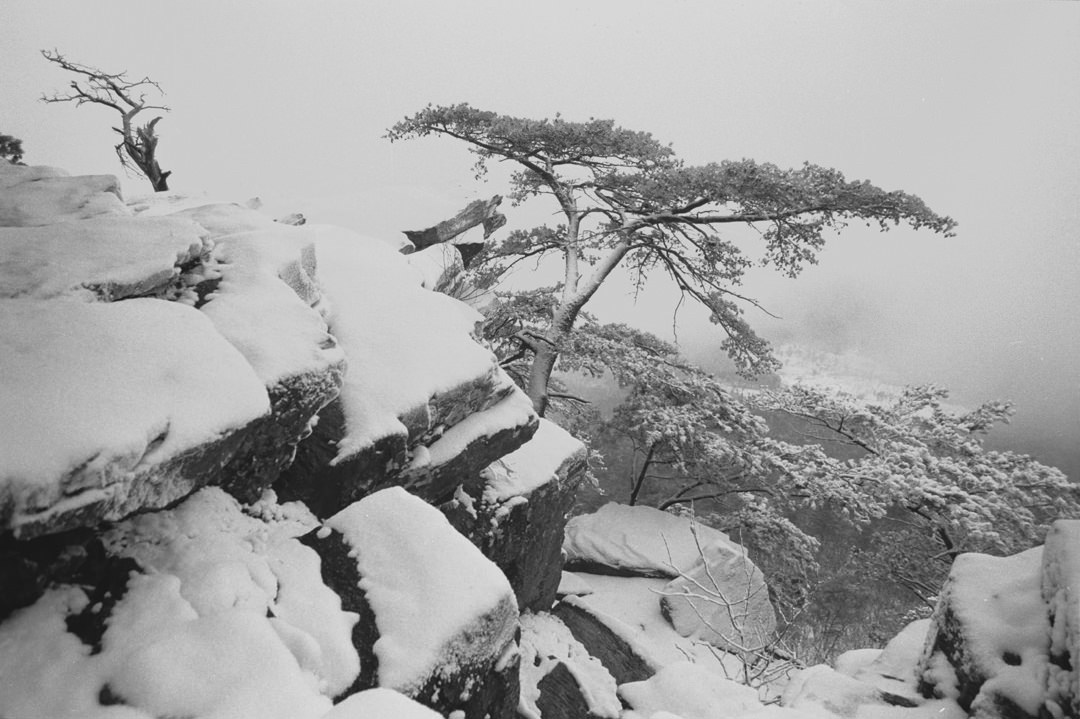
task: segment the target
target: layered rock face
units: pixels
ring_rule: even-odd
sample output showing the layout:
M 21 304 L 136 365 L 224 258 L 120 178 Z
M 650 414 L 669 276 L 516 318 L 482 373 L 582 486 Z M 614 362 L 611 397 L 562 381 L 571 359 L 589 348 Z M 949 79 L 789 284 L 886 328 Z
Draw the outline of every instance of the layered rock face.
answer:
M 171 194 L 123 203 L 116 178 L 72 178 L 52 169 L 0 165 L 0 401 L 6 409 L 0 434 L 0 715 L 8 719 L 67 716 L 138 717 L 510 717 L 518 707 L 519 605 L 546 609 L 554 600 L 561 570 L 562 529 L 583 464 L 582 446 L 553 425 L 541 425 L 529 402 L 472 336 L 478 313 L 436 291 L 462 266 L 441 247 L 405 257 L 393 247 L 339 228 L 272 221 L 248 207 Z

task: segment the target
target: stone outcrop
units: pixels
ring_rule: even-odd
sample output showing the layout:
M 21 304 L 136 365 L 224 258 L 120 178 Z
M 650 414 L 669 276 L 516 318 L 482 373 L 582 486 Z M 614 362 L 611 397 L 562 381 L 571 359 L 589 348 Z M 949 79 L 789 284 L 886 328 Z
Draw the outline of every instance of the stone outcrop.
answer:
M 516 705 L 518 668 L 515 639 L 518 607 L 504 575 L 451 527 L 437 510 L 399 487 L 375 492 L 326 521 L 326 528 L 306 535 L 304 542 L 320 553 L 326 583 L 342 597 L 344 609 L 359 614 L 352 641 L 361 653 L 361 672 L 346 694 L 376 686 L 394 689 L 444 713 L 460 710 L 470 717 L 508 716 Z
M 522 610 L 545 611 L 554 604 L 561 577 L 563 530 L 585 467 L 584 446 L 552 422 L 541 420 L 534 436 L 519 449 L 490 464 L 477 475 L 483 483 L 464 482 L 460 493 L 441 506 L 452 523 L 506 574 Z
M 997 557 L 981 554 L 961 554 L 955 560 L 936 607 L 919 667 L 920 686 L 925 695 L 954 696 L 961 707 L 980 717 L 1037 717 L 1048 700 L 1054 700 L 1046 681 L 1050 642 L 1049 614 L 1041 593 L 1042 547 L 1036 547 L 1010 557 Z
M 0 660 L 0 716 L 45 717 L 122 712 L 133 718 L 219 714 L 267 719 L 427 716 L 503 719 L 515 715 L 519 697 L 518 606 L 551 607 L 560 577 L 562 528 L 585 463 L 581 445 L 553 425 L 541 424 L 528 401 L 471 335 L 478 314 L 434 289 L 446 289 L 461 270 L 460 250 L 445 244 L 405 259 L 390 246 L 337 228 L 270 219 L 246 206 L 163 192 L 123 205 L 115 178 L 69 178 L 47 168 L 0 168 L 0 397 L 10 418 L 0 433 Z M 472 510 L 456 532 L 435 506 Z
M 38 166 L 20 166 L 0 161 L 0 227 L 30 227 L 110 215 L 131 215 L 130 211 L 122 202 L 119 181 L 112 175 L 101 175 L 72 177 L 57 168 Z

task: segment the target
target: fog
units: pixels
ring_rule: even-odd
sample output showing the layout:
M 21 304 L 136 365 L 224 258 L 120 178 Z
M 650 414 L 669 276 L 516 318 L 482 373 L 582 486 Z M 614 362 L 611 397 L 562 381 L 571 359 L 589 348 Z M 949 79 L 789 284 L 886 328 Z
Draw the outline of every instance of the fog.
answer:
M 64 87 L 68 79 L 37 54 L 54 46 L 78 61 L 158 79 L 173 110 L 160 124 L 160 159 L 175 185 L 234 200 L 260 195 L 272 206 L 386 237 L 443 220 L 473 198 L 502 192 L 498 171 L 486 186 L 475 183 L 465 150 L 436 140 L 391 144 L 381 138 L 389 124 L 429 103 L 461 102 L 520 116 L 612 117 L 626 127 L 650 131 L 692 163 L 747 156 L 789 167 L 808 160 L 923 197 L 933 209 L 959 220 L 957 236 L 951 239 L 900 229 L 884 235 L 855 226 L 832 240 L 816 266 L 794 281 L 756 272 L 743 287 L 781 320 L 749 310 L 751 320 L 767 338 L 865 357 L 898 383 L 930 381 L 951 387 L 961 404 L 1008 397 L 1020 407 L 1012 437 L 1080 477 L 1080 338 L 1077 228 L 1080 224 L 1080 3 L 623 2 L 516 4 L 485 2 L 190 3 L 147 9 L 138 2 L 87 3 L 10 0 L 4 4 L 5 39 L 0 48 L 0 132 L 23 138 L 27 163 L 59 165 L 75 173 L 120 173 L 106 110 L 41 104 L 39 94 Z M 596 299 L 596 312 L 670 334 L 675 298 L 661 285 L 633 301 L 625 285 L 612 284 Z M 700 314 L 687 307 L 680 315 L 679 341 L 693 358 L 712 363 L 720 340 Z M 545 219 L 547 210 L 507 208 L 512 227 Z M 127 194 L 147 190 L 136 177 L 125 179 Z

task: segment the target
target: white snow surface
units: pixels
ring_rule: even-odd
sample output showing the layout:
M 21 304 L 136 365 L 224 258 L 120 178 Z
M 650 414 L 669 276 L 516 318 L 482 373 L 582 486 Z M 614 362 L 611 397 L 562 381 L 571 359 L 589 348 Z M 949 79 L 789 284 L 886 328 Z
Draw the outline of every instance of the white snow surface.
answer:
M 577 573 L 564 571 L 561 572 L 560 583 L 557 590 L 557 595 L 561 597 L 570 595 L 583 596 L 593 593 L 592 587 L 584 576 Z
M 968 715 L 956 702 L 949 699 L 928 700 L 915 707 L 892 706 L 884 702 L 875 687 L 834 670 L 826 665 L 816 665 L 794 674 L 784 692 L 781 702 L 784 711 L 797 710 L 797 716 L 818 719 L 835 719 L 839 717 L 854 719 L 966 719 Z M 775 719 L 794 718 L 785 713 L 777 712 Z M 751 713 L 752 719 L 766 719 Z
M 266 389 L 240 353 L 219 335 L 207 317 L 185 305 L 151 299 L 136 299 L 115 303 L 87 303 L 69 300 L 0 300 L 0 404 L 5 410 L 0 417 L 0 487 L 13 496 L 17 514 L 32 514 L 53 505 L 63 495 L 87 489 L 109 490 L 125 474 L 162 461 L 245 425 L 270 411 Z M 64 501 L 77 505 L 81 498 L 73 495 Z
M 1052 616 L 1050 653 L 1054 656 L 1067 656 L 1072 666 L 1071 670 L 1062 669 L 1054 664 L 1049 665 L 1051 688 L 1061 696 L 1070 698 L 1070 708 L 1075 713 L 1080 712 L 1080 520 L 1057 520 L 1052 525 L 1046 537 L 1043 556 L 1041 594 Z
M 109 619 L 98 655 L 65 630 L 64 615 L 82 609 L 88 601 L 80 588 L 53 588 L 33 606 L 16 612 L 0 628 L 0 715 L 14 719 L 52 719 L 63 716 L 117 719 L 144 719 L 163 716 L 190 716 L 205 719 L 318 719 L 332 709 L 331 697 L 349 686 L 359 671 L 359 661 L 350 639 L 356 615 L 342 611 L 339 598 L 321 582 L 319 556 L 293 537 L 311 526 L 311 515 L 297 505 L 275 505 L 271 496 L 259 504 L 260 517 L 276 516 L 274 521 L 247 516 L 233 499 L 217 488 L 199 491 L 174 510 L 139 516 L 118 525 L 102 538 L 113 551 L 135 558 L 148 572 L 133 575 Z M 98 695 L 106 685 L 125 705 L 101 706 Z
M 425 288 L 431 290 L 436 290 L 448 279 L 465 271 L 460 252 L 450 243 L 440 243 L 428 247 L 422 250 L 405 255 L 406 261 L 422 275 L 421 285 Z
M 70 177 L 64 170 L 41 166 L 19 166 L 3 161 L 0 169 L 0 226 L 36 226 L 85 219 L 103 215 L 130 215 L 131 211 L 122 203 L 118 181 L 115 176 L 103 175 Z
M 212 246 L 206 231 L 194 222 L 181 218 L 151 218 L 104 217 L 77 222 L 69 222 L 40 227 L 0 228 L 0 296 L 46 298 L 69 294 L 81 295 L 86 299 L 94 299 L 94 295 L 84 287 L 142 287 L 144 291 L 167 282 L 179 273 L 178 264 L 208 253 Z
M 540 419 L 538 429 L 531 439 L 518 449 L 498 460 L 483 471 L 487 479 L 483 495 L 484 501 L 491 504 L 505 501 L 515 496 L 525 496 L 554 479 L 562 466 L 570 459 L 584 453 L 584 445 L 559 426 L 545 419 Z
M 517 625 L 517 606 L 509 582 L 500 570 L 450 524 L 440 511 L 399 487 L 385 489 L 361 499 L 327 520 L 324 525 L 340 533 L 352 550 L 361 579 L 359 584 L 372 608 L 380 637 L 373 647 L 378 660 L 378 685 L 407 693 L 418 689 L 437 670 L 449 672 L 465 665 L 475 666 L 501 654 L 512 641 Z
M 1032 715 L 1036 715 L 1045 698 L 1044 680 L 1047 673 L 1050 629 L 1046 606 L 1042 600 L 1041 585 L 1043 546 L 1038 546 L 1009 557 L 998 557 L 975 553 L 960 554 L 955 560 L 941 601 L 947 601 L 965 629 L 966 648 L 976 663 L 990 674 L 972 708 L 994 692 L 1008 697 Z M 1004 661 L 1007 653 L 1019 658 L 1021 664 L 1013 665 Z
M 324 293 L 328 326 L 343 348 L 349 364 L 341 394 L 347 428 L 346 436 L 339 442 L 336 463 L 349 458 L 383 437 L 407 432 L 399 416 L 427 402 L 433 395 L 499 372 L 494 356 L 474 341 L 471 335 L 480 314 L 453 298 L 423 289 L 420 274 L 387 244 L 340 228 L 307 224 L 292 230 L 311 240 L 318 252 L 318 282 Z
M 293 233 L 264 230 L 230 235 L 220 239 L 214 253 L 222 280 L 201 310 L 211 318 L 219 332 L 241 351 L 266 385 L 272 386 L 283 379 L 310 372 L 320 373 L 345 361 L 345 353 L 328 331 L 325 321 L 281 276 L 291 277 L 296 284 L 313 282 L 302 265 L 304 248 Z
M 855 670 L 851 675 L 882 690 L 915 700 L 919 698 L 917 687 L 918 681 L 917 670 L 931 625 L 930 619 L 919 619 L 908 624 L 869 662 Z M 837 670 L 841 671 L 837 660 Z
M 535 416 L 531 401 L 525 393 L 513 385 L 509 377 L 502 375 L 505 382 L 511 389 L 506 397 L 487 409 L 471 414 L 452 426 L 437 440 L 427 447 L 425 452 L 414 459 L 411 468 L 435 467 L 443 465 L 463 452 L 470 444 L 503 430 L 526 426 Z
M 567 596 L 562 601 L 567 604 L 581 607 L 598 618 L 617 635 L 633 647 L 652 667 L 660 667 L 690 658 L 701 666 L 708 668 L 711 674 L 722 677 L 737 676 L 743 665 L 736 656 L 711 650 L 705 643 L 679 635 L 661 613 L 658 594 L 668 581 L 662 578 L 628 577 L 574 573 L 586 582 L 594 590 L 586 596 Z
M 755 689 L 719 677 L 701 665 L 684 660 L 672 663 L 664 667 L 648 680 L 623 684 L 618 688 L 618 694 L 632 708 L 623 714 L 623 719 L 655 719 L 658 712 L 667 712 L 683 719 L 740 719 L 764 708 Z
M 320 719 L 443 719 L 441 715 L 394 690 L 378 687 L 353 694 L 338 704 L 328 713 Z
M 591 716 L 618 719 L 621 709 L 615 680 L 600 661 L 591 656 L 560 619 L 547 613 L 536 614 L 528 612 L 521 616 L 521 691 L 518 713 L 527 719 L 542 719 L 536 703 L 540 697 L 539 682 L 560 662 L 564 664 L 578 684 Z
M 692 521 L 648 506 L 630 506 L 609 502 L 594 513 L 572 517 L 567 525 L 563 547 L 568 563 L 580 560 L 644 576 L 677 577 L 680 571 L 687 571 L 701 559 L 701 552 L 708 556 L 714 553 L 725 555 L 745 551 L 721 532 L 703 525 L 697 524 L 698 540 L 691 533 Z

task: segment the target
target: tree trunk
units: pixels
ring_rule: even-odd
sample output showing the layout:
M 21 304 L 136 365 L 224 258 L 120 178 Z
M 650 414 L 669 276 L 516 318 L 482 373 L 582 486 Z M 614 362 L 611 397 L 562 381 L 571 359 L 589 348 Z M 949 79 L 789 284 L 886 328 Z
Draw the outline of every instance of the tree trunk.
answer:
M 549 403 L 549 388 L 550 378 L 559 354 L 555 345 L 544 342 L 536 350 L 530 370 L 527 393 L 533 404 L 534 409 L 540 417 L 544 417 Z

